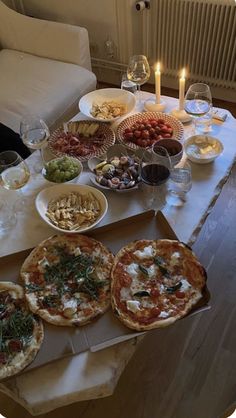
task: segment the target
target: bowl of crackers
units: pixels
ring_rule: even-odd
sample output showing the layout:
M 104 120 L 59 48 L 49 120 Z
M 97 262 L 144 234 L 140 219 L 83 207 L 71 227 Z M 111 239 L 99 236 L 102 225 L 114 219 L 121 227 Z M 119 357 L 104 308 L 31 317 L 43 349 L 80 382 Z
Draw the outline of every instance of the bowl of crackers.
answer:
M 87 94 L 80 99 L 79 104 L 79 108 L 82 113 L 88 117 L 98 121 L 108 122 L 112 122 L 121 117 L 125 116 L 133 110 L 135 106 L 136 100 L 134 94 L 128 91 L 116 88 L 106 88 L 93 91 Z
M 104 194 L 99 190 L 91 186 L 76 184 L 70 184 L 59 184 L 42 190 L 37 196 L 35 202 L 36 208 L 41 218 L 50 226 L 59 232 L 70 233 L 79 233 L 87 231 L 93 228 L 103 219 L 107 212 L 108 208 L 108 203 Z

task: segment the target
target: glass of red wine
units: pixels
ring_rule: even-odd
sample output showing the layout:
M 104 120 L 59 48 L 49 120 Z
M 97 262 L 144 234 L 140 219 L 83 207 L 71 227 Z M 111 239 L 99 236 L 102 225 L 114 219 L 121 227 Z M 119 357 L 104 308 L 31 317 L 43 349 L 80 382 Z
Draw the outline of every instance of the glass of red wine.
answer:
M 150 209 L 158 210 L 162 208 L 165 204 L 165 198 L 167 191 L 166 184 L 169 178 L 171 169 L 171 163 L 168 151 L 164 148 L 155 143 L 155 150 L 145 150 L 142 155 L 141 162 L 140 173 L 142 193 L 143 203 L 145 208 Z

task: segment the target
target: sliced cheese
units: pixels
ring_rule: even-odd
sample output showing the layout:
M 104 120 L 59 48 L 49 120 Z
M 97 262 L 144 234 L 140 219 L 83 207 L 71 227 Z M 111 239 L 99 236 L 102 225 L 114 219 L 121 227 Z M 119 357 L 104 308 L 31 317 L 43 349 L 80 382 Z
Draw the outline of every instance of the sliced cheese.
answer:
M 134 253 L 138 258 L 142 259 L 154 256 L 155 255 L 155 251 L 151 245 L 149 246 L 148 246 L 144 248 L 142 249 L 144 250 L 136 250 Z
M 137 313 L 140 309 L 140 302 L 138 301 L 128 300 L 126 303 L 127 309 L 134 313 Z

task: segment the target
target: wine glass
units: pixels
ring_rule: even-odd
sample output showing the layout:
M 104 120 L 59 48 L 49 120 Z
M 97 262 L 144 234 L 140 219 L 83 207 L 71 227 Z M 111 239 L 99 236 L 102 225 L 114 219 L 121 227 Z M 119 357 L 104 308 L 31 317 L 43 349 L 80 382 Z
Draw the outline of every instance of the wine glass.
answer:
M 138 102 L 140 105 L 141 101 L 140 86 L 144 84 L 149 78 L 150 76 L 150 67 L 147 59 L 146 56 L 142 55 L 135 55 L 130 58 L 127 70 L 127 75 L 128 79 L 136 84 L 138 88 Z
M 172 168 L 170 178 L 168 184 L 168 191 L 166 199 L 167 203 L 171 206 L 181 206 L 185 203 L 187 194 L 192 188 L 192 181 L 191 166 L 188 161 L 184 158 L 176 165 Z
M 38 173 L 42 171 L 43 165 L 43 159 L 42 150 L 47 144 L 48 139 L 50 135 L 49 129 L 43 119 L 37 117 L 35 116 L 29 115 L 24 117 L 21 121 L 20 126 L 20 133 L 23 143 L 29 148 L 35 150 L 39 149 L 40 151 L 41 160 L 39 164 L 35 164 L 34 167 L 35 172 Z
M 143 192 L 144 204 L 146 208 L 151 208 L 157 210 L 162 208 L 165 204 L 166 184 L 168 179 L 170 175 L 171 167 L 171 163 L 169 155 L 166 149 L 155 144 L 155 153 L 152 148 L 152 150 L 144 150 L 141 160 L 141 168 L 140 172 L 141 186 Z
M 30 177 L 30 172 L 28 167 L 26 163 L 18 153 L 14 151 L 5 151 L 0 153 L 0 183 L 5 189 L 10 190 L 15 190 L 20 191 L 23 187 L 28 181 Z M 22 196 L 20 199 L 15 202 L 14 208 L 16 212 L 23 212 L 30 207 L 28 198 Z
M 202 133 L 207 132 L 211 129 L 212 113 L 211 115 L 212 105 L 212 97 L 210 89 L 208 85 L 203 83 L 195 83 L 190 86 L 186 93 L 185 98 L 185 111 L 192 116 L 193 116 L 195 125 L 195 133 Z

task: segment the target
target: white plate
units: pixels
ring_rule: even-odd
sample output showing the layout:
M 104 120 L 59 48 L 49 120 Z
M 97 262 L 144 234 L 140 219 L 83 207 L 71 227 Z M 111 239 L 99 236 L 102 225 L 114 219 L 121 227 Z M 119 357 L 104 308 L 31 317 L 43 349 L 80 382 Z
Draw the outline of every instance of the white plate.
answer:
M 139 185 L 138 181 L 133 187 L 132 187 L 125 189 L 113 189 L 109 187 L 101 185 L 101 184 L 97 182 L 96 178 L 95 169 L 98 164 L 105 160 L 106 159 L 97 158 L 95 157 L 88 160 L 88 166 L 92 174 L 90 176 L 90 181 L 97 187 L 103 190 L 114 191 L 120 193 L 129 192 L 137 189 Z M 131 151 L 126 149 L 123 145 L 119 144 L 116 144 L 111 147 L 110 148 L 107 153 L 107 160 L 109 160 L 116 156 L 118 157 L 125 156 L 135 156 L 140 158 L 141 157 L 140 152 L 139 150 Z
M 223 151 L 223 145 L 219 139 L 217 138 L 206 135 L 197 135 L 190 137 L 184 142 L 184 146 L 185 152 L 189 160 L 195 163 L 202 164 L 206 164 L 211 162 L 215 160 Z
M 117 119 L 126 115 L 134 109 L 136 101 L 134 94 L 128 91 L 120 89 L 114 88 L 108 88 L 96 90 L 87 94 L 80 99 L 79 104 L 79 108 L 82 113 L 87 116 L 95 120 L 103 122 L 112 122 Z M 114 101 L 121 104 L 126 106 L 126 112 L 120 116 L 111 118 L 107 118 L 105 119 L 93 117 L 91 113 L 92 105 L 95 103 L 99 105 L 107 101 Z
M 107 212 L 108 208 L 108 203 L 106 198 L 104 194 L 100 191 L 93 187 L 85 185 L 71 184 L 62 184 L 49 187 L 43 190 L 37 195 L 35 203 L 37 211 L 43 220 L 49 225 L 56 230 L 64 233 L 68 233 L 72 234 L 75 233 L 79 233 L 87 231 L 93 228 L 103 219 Z M 53 224 L 50 220 L 46 215 L 48 205 L 51 200 L 56 199 L 62 196 L 70 193 L 71 192 L 79 193 L 83 195 L 91 192 L 100 203 L 101 211 L 99 218 L 95 222 L 89 226 L 74 230 L 67 230 L 60 228 Z

